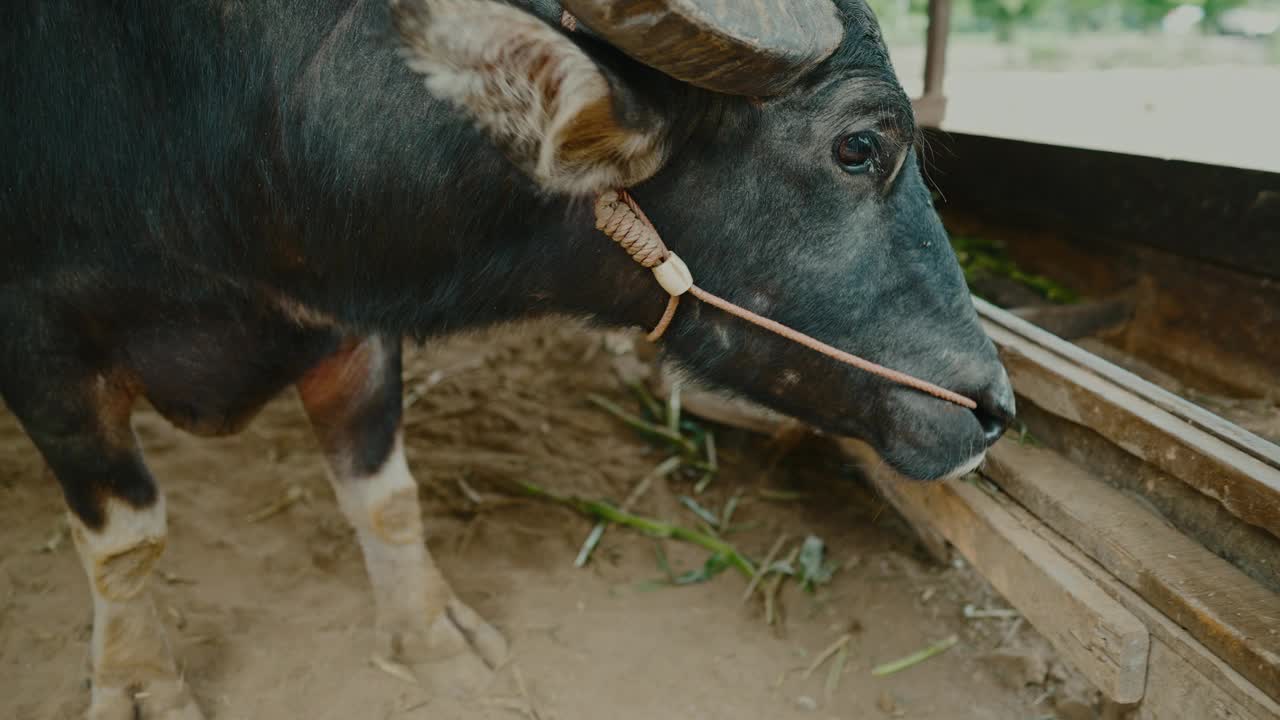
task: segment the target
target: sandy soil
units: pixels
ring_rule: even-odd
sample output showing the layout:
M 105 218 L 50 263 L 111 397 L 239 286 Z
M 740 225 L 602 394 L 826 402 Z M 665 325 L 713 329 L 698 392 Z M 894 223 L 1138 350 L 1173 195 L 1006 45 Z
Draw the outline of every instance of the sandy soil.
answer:
M 730 540 L 759 560 L 780 533 L 820 535 L 840 569 L 814 596 L 784 585 L 782 627 L 768 628 L 759 603 L 741 604 L 745 581 L 729 571 L 704 584 L 653 590 L 641 584 L 660 576 L 652 538 L 612 528 L 586 570 L 572 565 L 590 523 L 566 510 L 503 495 L 504 482 L 523 477 L 555 490 L 618 501 L 663 455 L 582 399 L 592 391 L 630 403 L 614 372 L 625 344 L 569 327 L 545 334 L 473 336 L 409 354 L 408 456 L 422 489 L 430 547 L 462 597 L 508 635 L 515 656 L 481 697 L 458 699 L 394 677 L 371 664 L 371 602 L 358 549 L 335 506 L 315 443 L 291 393 L 280 398 L 238 437 L 210 441 L 183 436 L 147 410 L 136 415 L 137 430 L 169 501 L 171 536 L 153 591 L 187 679 L 211 719 L 381 718 L 706 719 L 869 718 L 1092 718 L 1080 701 L 1089 696 L 1026 624 L 1010 619 L 966 620 L 963 606 L 1005 607 L 969 569 L 930 565 L 894 513 L 857 481 L 856 472 L 819 445 L 796 450 L 767 472 L 770 448 L 761 438 L 719 428 L 723 474 L 701 500 L 719 509 L 736 490 L 744 494 Z M 84 665 L 90 614 L 88 591 L 63 523 L 60 498 L 42 463 L 9 414 L 0 412 L 0 717 L 19 720 L 81 717 L 87 704 Z M 834 694 L 825 698 L 828 664 L 806 679 L 802 669 L 844 632 L 853 633 L 847 665 Z M 673 499 L 690 484 L 678 478 L 653 488 L 636 510 L 690 525 L 695 519 Z M 961 641 L 953 650 L 898 674 L 875 679 L 869 669 L 955 633 Z M 706 553 L 685 544 L 662 543 L 676 572 L 699 567 Z M 762 486 L 803 492 L 802 500 L 781 503 L 761 498 Z M 263 511 L 289 496 L 297 500 L 263 519 Z M 459 479 L 481 495 L 479 504 L 468 498 Z

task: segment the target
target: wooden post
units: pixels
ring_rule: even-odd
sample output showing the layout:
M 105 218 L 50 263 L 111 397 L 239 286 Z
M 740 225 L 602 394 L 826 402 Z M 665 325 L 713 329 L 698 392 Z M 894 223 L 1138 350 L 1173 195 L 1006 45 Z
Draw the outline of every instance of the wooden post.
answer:
M 926 38 L 926 54 L 924 74 L 924 93 L 915 103 L 918 123 L 923 126 L 939 127 L 945 114 L 946 100 L 943 90 L 945 59 L 950 26 L 951 0 L 930 0 L 928 7 L 928 24 Z
M 950 22 L 951 0 L 930 0 L 928 7 L 927 47 L 926 52 L 924 87 L 924 95 L 942 94 L 946 53 Z

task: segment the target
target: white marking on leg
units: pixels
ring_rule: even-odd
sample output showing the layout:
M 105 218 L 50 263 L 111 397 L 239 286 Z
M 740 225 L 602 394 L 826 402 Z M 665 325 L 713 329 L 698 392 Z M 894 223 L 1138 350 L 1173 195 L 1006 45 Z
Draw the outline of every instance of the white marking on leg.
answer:
M 198 720 L 202 715 L 191 700 L 178 673 L 162 625 L 145 585 L 165 546 L 167 534 L 165 504 L 162 496 L 150 507 L 139 510 L 113 498 L 106 501 L 104 509 L 105 524 L 99 532 L 86 527 L 73 513 L 70 518 L 73 538 L 87 575 L 95 607 L 91 642 L 92 694 L 89 719 L 134 718 L 138 708 L 143 718 L 153 718 Z
M 440 623 L 452 596 L 451 590 L 427 550 L 417 494 L 417 485 L 409 471 L 401 437 L 397 436 L 392 452 L 382 467 L 371 477 L 334 478 L 333 485 L 342 511 L 355 530 L 362 550 L 376 601 L 377 628 L 381 650 L 394 658 L 413 662 L 459 653 L 466 649 L 465 638 L 435 631 L 448 623 Z M 335 467 L 349 466 L 343 462 L 334 462 Z

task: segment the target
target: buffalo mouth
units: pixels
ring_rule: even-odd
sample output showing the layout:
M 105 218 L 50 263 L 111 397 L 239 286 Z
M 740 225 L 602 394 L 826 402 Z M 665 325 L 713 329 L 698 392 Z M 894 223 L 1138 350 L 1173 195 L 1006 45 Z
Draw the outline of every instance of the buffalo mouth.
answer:
M 915 482 L 944 482 L 966 476 L 982 466 L 988 450 L 987 434 L 976 413 L 905 388 L 891 391 L 887 416 L 871 422 L 882 431 L 871 434 L 863 430 L 867 420 L 837 417 L 805 418 L 793 408 L 790 412 L 779 410 L 733 391 L 701 382 L 674 362 L 669 361 L 660 366 L 656 390 L 659 397 L 668 397 L 678 383 L 685 410 L 708 420 L 771 436 L 790 424 L 831 439 L 862 462 L 865 470 L 877 472 L 890 471 L 899 478 Z

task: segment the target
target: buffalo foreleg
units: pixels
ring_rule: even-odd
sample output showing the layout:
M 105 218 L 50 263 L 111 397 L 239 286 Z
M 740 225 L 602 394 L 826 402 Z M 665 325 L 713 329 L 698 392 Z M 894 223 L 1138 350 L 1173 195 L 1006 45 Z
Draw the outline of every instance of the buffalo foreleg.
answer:
M 372 337 L 352 340 L 308 372 L 298 384 L 299 394 L 330 464 L 333 487 L 342 511 L 356 532 L 373 590 L 379 651 L 389 659 L 415 667 L 436 686 L 459 685 L 474 690 L 506 656 L 506 644 L 502 636 L 455 596 L 427 550 L 416 485 L 406 462 L 401 432 L 401 352 L 399 339 Z
M 23 356 L 8 356 L 6 364 L 30 364 L 26 367 L 0 367 L 0 378 L 9 378 L 1 393 L 42 454 L 62 488 L 68 507 L 72 535 L 88 579 L 93 601 L 93 623 L 90 653 L 92 693 L 88 717 L 93 720 L 198 720 L 203 716 L 192 700 L 171 653 L 163 627 L 149 593 L 148 583 L 167 538 L 164 500 L 144 464 L 128 419 L 136 388 L 127 373 L 116 368 L 98 366 L 56 342 L 56 331 L 36 335 Z

